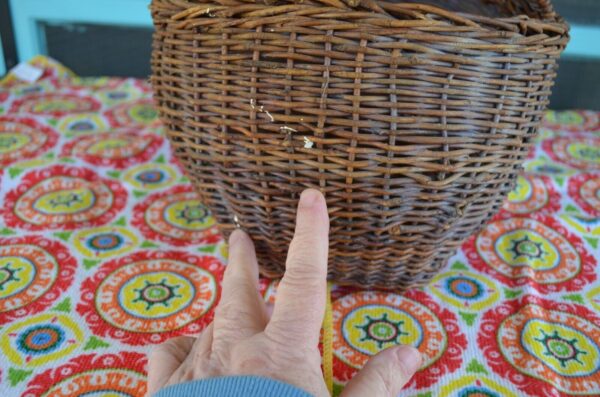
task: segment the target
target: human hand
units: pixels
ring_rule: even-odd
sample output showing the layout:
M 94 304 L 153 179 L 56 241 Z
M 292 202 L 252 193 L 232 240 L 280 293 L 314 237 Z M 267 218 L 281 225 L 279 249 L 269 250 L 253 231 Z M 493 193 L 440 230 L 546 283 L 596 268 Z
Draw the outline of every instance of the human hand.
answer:
M 258 267 L 254 246 L 248 235 L 240 230 L 233 232 L 229 241 L 229 262 L 223 278 L 221 300 L 216 308 L 214 320 L 198 337 L 180 337 L 172 339 L 154 349 L 149 359 L 148 392 L 151 395 L 166 386 L 188 381 L 220 376 L 250 375 L 268 377 L 294 385 L 318 397 L 329 395 L 321 371 L 321 356 L 318 346 L 321 326 L 325 309 L 329 222 L 325 199 L 320 192 L 310 189 L 303 192 L 298 206 L 295 233 L 289 248 L 285 274 L 279 284 L 276 301 L 271 318 L 258 291 Z M 365 366 L 345 387 L 341 397 L 366 396 L 395 397 L 420 366 L 421 358 L 417 350 L 407 346 L 399 346 L 384 350 L 369 360 Z

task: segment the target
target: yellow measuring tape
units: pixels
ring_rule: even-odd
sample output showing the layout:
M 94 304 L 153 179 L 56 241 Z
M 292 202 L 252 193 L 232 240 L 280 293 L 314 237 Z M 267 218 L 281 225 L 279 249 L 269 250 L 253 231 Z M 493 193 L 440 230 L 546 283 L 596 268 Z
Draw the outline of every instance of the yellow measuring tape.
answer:
M 327 284 L 327 289 L 326 308 L 323 323 L 323 337 L 322 341 L 323 349 L 323 369 L 325 382 L 329 392 L 333 397 L 333 357 L 332 353 L 333 333 L 333 323 L 332 314 L 331 293 L 332 285 L 330 281 Z

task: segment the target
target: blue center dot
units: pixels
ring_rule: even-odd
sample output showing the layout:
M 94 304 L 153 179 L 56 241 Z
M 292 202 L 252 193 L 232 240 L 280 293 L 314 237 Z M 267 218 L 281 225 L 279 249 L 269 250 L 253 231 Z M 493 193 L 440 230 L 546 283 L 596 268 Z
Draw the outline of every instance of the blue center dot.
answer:
M 73 131 L 89 131 L 94 129 L 94 124 L 88 121 L 80 121 L 71 125 L 70 129 Z
M 136 179 L 140 182 L 146 184 L 158 183 L 162 182 L 165 178 L 165 174 L 162 171 L 158 170 L 149 170 L 140 173 L 136 175 Z

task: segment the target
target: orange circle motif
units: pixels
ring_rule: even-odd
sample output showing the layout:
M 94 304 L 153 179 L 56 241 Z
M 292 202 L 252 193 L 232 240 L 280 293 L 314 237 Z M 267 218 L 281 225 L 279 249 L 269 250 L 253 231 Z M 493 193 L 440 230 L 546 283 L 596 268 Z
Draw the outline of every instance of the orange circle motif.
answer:
M 17 162 L 34 158 L 41 155 L 56 144 L 59 136 L 52 129 L 38 122 L 31 118 L 11 117 L 0 117 L 0 166 L 4 167 Z
M 107 335 L 131 344 L 157 343 L 172 336 L 198 331 L 211 320 L 213 306 L 218 299 L 219 291 L 218 281 L 222 276 L 223 267 L 217 259 L 212 257 L 199 257 L 179 252 L 159 252 L 143 251 L 105 263 L 94 276 L 84 281 L 82 285 L 82 302 L 77 308 L 78 312 L 85 317 L 91 329 L 97 334 L 102 336 Z
M 147 359 L 145 354 L 124 351 L 116 354 L 97 355 L 89 354 L 79 356 L 56 368 L 52 368 L 34 377 L 29 383 L 22 397 L 71 397 L 99 395 L 106 395 L 124 397 L 138 397 L 146 394 L 146 368 Z
M 542 121 L 542 127 L 555 131 L 571 133 L 596 131 L 600 129 L 600 118 L 597 111 L 573 110 L 569 110 L 567 111 L 547 111 Z
M 126 205 L 127 193 L 118 182 L 100 178 L 93 170 L 82 168 L 66 167 L 58 165 L 39 170 L 30 172 L 23 177 L 21 185 L 7 194 L 5 198 L 4 215 L 7 225 L 32 230 L 63 229 L 73 229 L 81 227 L 101 225 L 113 219 L 120 210 Z
M 101 108 L 101 104 L 95 98 L 73 94 L 57 93 L 45 93 L 37 94 L 28 95 L 13 102 L 10 112 L 11 114 L 26 113 L 58 117 L 64 116 L 68 114 L 88 112 L 96 112 Z
M 540 176 L 520 175 L 517 180 L 516 186 L 509 194 L 507 199 L 503 205 L 503 209 L 509 213 L 518 215 L 527 214 L 539 211 L 547 212 L 555 212 L 560 209 L 560 194 L 552 187 L 550 178 Z
M 528 394 L 534 395 L 597 396 L 597 388 L 592 385 L 600 385 L 600 349 L 597 344 L 600 339 L 600 318 L 583 306 L 545 300 L 536 296 L 528 295 L 516 301 L 507 302 L 487 312 L 483 316 L 477 340 L 479 347 L 493 370 Z
M 510 286 L 529 285 L 533 288 L 546 292 L 562 290 L 576 290 L 595 279 L 595 258 L 588 253 L 584 243 L 579 237 L 571 234 L 560 223 L 545 215 L 540 215 L 530 218 L 520 218 L 498 219 L 487 224 L 479 234 L 468 239 L 463 246 L 463 250 L 474 267 L 491 275 Z
M 213 244 L 222 239 L 218 231 L 215 220 L 211 215 L 206 207 L 201 203 L 199 195 L 188 185 L 179 185 L 167 191 L 154 194 L 148 197 L 134 208 L 132 224 L 139 229 L 146 238 L 163 241 L 170 244 L 180 246 L 195 244 Z
M 579 174 L 569 179 L 568 189 L 569 195 L 584 211 L 593 216 L 600 216 L 600 173 L 593 173 L 589 174 Z
M 99 166 L 111 166 L 118 169 L 123 169 L 148 160 L 153 156 L 162 144 L 163 138 L 155 134 L 142 134 L 131 131 L 118 131 L 120 132 L 100 133 L 81 136 L 68 143 L 64 146 L 62 155 L 65 157 L 73 156 L 81 159 L 91 164 Z
M 433 374 L 438 377 L 446 371 L 451 372 L 460 367 L 463 351 L 466 347 L 466 338 L 460 331 L 456 318 L 451 312 L 441 308 L 430 299 L 428 295 L 420 291 L 410 291 L 403 295 L 371 291 L 359 291 L 346 294 L 335 300 L 332 305 L 333 315 L 333 345 L 335 374 L 339 381 L 347 381 L 374 355 L 387 348 L 398 345 L 410 345 L 418 349 L 423 354 L 423 363 L 420 371 L 411 381 L 418 387 L 429 385 Z
M 40 312 L 50 305 L 72 283 L 75 270 L 77 265 L 75 260 L 64 246 L 58 242 L 35 236 L 27 236 L 14 238 L 0 238 L 0 325 L 8 322 L 13 319 Z
M 129 101 L 115 106 L 105 112 L 104 115 L 109 121 L 113 127 L 127 127 L 132 128 L 157 127 L 160 123 L 157 111 L 152 100 L 144 98 L 136 101 Z
M 542 142 L 542 147 L 551 158 L 556 161 L 577 169 L 584 170 L 595 170 L 600 169 L 600 138 L 583 135 L 575 135 L 566 137 L 558 137 L 547 139 Z

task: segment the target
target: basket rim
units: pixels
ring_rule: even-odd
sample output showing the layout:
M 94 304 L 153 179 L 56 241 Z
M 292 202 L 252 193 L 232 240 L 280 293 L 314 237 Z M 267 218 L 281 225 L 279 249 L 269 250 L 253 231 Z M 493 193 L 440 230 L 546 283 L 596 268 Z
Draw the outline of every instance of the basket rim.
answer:
M 419 17 L 403 19 L 394 18 L 387 14 L 377 13 L 371 10 L 361 9 L 355 9 L 342 2 L 343 8 L 325 4 L 316 4 L 298 3 L 293 0 L 282 0 L 281 4 L 273 5 L 266 4 L 256 0 L 152 0 L 150 6 L 155 25 L 158 21 L 156 17 L 160 10 L 164 11 L 168 10 L 170 14 L 168 18 L 172 23 L 177 23 L 182 27 L 186 26 L 191 19 L 208 16 L 214 19 L 227 20 L 235 19 L 230 9 L 237 7 L 243 7 L 247 12 L 251 6 L 253 12 L 261 15 L 254 18 L 263 18 L 267 16 L 289 14 L 315 8 L 323 10 L 323 14 L 334 13 L 343 13 L 362 14 L 370 19 L 383 19 L 389 21 L 411 21 L 419 20 L 432 23 L 437 22 L 441 26 L 449 24 L 459 27 L 469 27 L 483 31 L 494 32 L 505 31 L 524 36 L 529 36 L 523 32 L 529 31 L 548 34 L 552 36 L 561 36 L 568 35 L 571 26 L 555 11 L 548 0 L 536 0 L 537 3 L 547 3 L 548 12 L 544 14 L 548 18 L 536 18 L 523 14 L 499 17 L 492 17 L 464 12 L 448 10 L 437 6 L 419 3 L 392 3 L 388 1 L 382 1 L 377 4 L 389 9 L 405 10 L 417 13 Z M 319 16 L 310 15 L 314 20 Z M 340 0 L 328 0 L 337 2 Z

